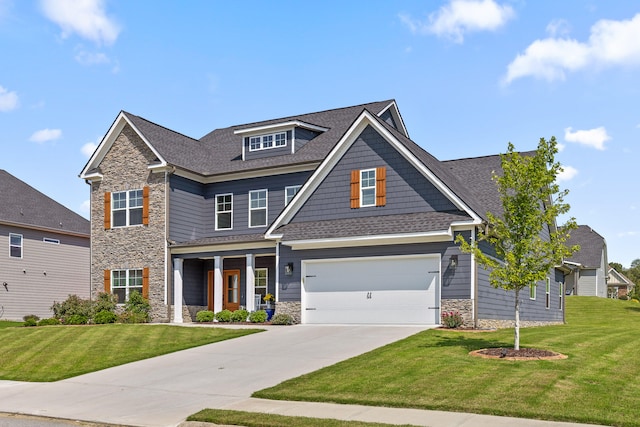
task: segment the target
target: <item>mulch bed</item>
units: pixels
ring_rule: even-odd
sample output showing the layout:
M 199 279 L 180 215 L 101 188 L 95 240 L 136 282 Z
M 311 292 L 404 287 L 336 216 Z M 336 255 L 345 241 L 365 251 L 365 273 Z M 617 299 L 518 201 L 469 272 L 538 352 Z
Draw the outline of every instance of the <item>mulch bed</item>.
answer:
M 513 360 L 550 360 L 565 359 L 568 357 L 562 354 L 547 350 L 531 348 L 520 348 L 519 350 L 515 350 L 512 348 L 489 348 L 487 349 L 483 349 L 470 352 L 470 355 L 484 358 Z

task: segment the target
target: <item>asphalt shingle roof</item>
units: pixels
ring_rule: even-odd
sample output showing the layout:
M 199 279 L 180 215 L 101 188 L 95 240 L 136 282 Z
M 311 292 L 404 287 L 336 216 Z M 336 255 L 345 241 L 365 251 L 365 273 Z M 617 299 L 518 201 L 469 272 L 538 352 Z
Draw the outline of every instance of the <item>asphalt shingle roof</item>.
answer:
M 606 247 L 606 243 L 604 238 L 587 225 L 579 225 L 577 229 L 571 231 L 571 237 L 567 242 L 567 246 L 580 245 L 580 250 L 574 253 L 570 258 L 565 260 L 568 261 L 579 263 L 585 267 L 596 268 L 601 266 L 602 258 L 602 252 Z
M 0 170 L 0 222 L 35 227 L 44 228 L 89 236 L 90 232 L 90 222 L 86 219 L 57 202 L 10 174 L 4 170 Z

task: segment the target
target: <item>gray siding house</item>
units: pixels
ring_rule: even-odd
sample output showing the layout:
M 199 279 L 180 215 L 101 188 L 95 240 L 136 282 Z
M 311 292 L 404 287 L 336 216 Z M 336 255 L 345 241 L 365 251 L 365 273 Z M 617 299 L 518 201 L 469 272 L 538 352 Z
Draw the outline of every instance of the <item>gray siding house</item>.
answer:
M 607 282 L 608 270 L 607 247 L 605 239 L 591 228 L 587 225 L 580 225 L 577 229 L 572 231 L 571 236 L 567 243 L 568 246 L 579 245 L 581 249 L 565 260 L 565 265 L 572 270 L 566 279 L 566 291 L 568 295 L 595 296 L 607 298 Z
M 275 295 L 277 312 L 289 313 L 301 323 L 440 324 L 442 311 L 460 311 L 468 326 L 511 326 L 513 317 L 513 295 L 493 288 L 471 254 L 462 254 L 454 241 L 458 233 L 473 240 L 477 229 L 486 225 L 486 212 L 501 206 L 491 173 L 501 166 L 499 155 L 442 162 L 430 155 L 410 139 L 395 101 L 389 100 L 217 129 L 199 139 L 190 138 L 124 111 L 120 113 L 80 175 L 91 184 L 92 292 L 115 292 L 123 302 L 134 288 L 149 298 L 155 321 L 183 322 L 192 320 L 197 310 L 261 309 L 266 292 Z M 563 321 L 563 274 L 555 271 L 523 303 L 521 316 L 524 325 Z
M 21 320 L 23 316 L 33 314 L 43 318 L 52 317 L 51 307 L 55 301 L 64 301 L 71 293 L 88 299 L 90 294 L 89 279 L 90 258 L 89 249 L 90 227 L 89 221 L 46 196 L 4 170 L 0 170 L 0 247 L 3 248 L 0 257 L 0 318 L 11 320 Z

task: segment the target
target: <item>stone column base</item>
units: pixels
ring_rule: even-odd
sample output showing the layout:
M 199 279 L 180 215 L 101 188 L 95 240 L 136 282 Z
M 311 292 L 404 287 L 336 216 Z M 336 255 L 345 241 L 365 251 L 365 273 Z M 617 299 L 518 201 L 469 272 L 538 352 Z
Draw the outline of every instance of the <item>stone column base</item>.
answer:
M 448 312 L 458 312 L 462 316 L 463 322 L 463 327 L 474 327 L 473 305 L 473 301 L 470 299 L 441 299 L 441 313 Z
M 276 309 L 275 313 L 279 314 L 282 313 L 289 314 L 293 319 L 295 324 L 299 324 L 301 321 L 301 302 L 276 302 Z

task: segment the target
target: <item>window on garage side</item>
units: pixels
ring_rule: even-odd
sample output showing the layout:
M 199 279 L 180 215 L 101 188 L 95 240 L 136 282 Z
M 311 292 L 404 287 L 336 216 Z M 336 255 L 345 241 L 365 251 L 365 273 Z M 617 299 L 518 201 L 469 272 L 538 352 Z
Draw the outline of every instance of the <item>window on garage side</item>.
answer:
M 536 292 L 537 284 L 534 283 L 529 286 L 530 294 L 530 298 L 531 300 L 535 300 L 536 298 Z
M 559 287 L 559 292 L 558 309 L 562 310 L 563 306 L 563 299 L 564 289 L 564 285 L 563 281 L 558 283 Z
M 249 191 L 249 227 L 258 227 L 267 225 L 267 189 Z
M 351 171 L 351 190 L 350 207 L 353 209 L 375 206 L 380 207 L 386 205 L 386 167 L 377 167 L 377 168 L 357 170 Z
M 550 287 L 551 279 L 547 277 L 546 279 L 545 290 L 545 305 L 546 309 L 549 309 L 550 307 Z
M 23 235 L 19 234 L 10 233 L 9 235 L 10 245 L 9 243 L 10 253 L 10 257 L 15 258 L 22 258 L 23 254 Z

